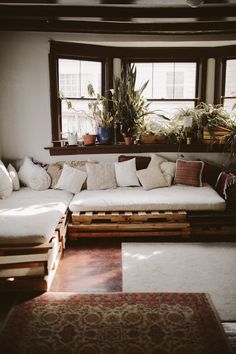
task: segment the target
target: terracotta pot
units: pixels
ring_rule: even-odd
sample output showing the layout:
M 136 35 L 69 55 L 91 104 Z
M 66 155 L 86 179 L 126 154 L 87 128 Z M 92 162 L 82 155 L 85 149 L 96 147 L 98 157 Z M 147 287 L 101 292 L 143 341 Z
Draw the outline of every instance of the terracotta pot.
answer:
M 153 134 L 145 134 L 141 136 L 141 142 L 144 144 L 151 144 L 155 143 L 156 139 L 156 136 Z
M 134 138 L 132 137 L 124 137 L 124 141 L 126 145 L 130 145 L 134 144 Z
M 84 145 L 94 145 L 96 140 L 96 135 L 92 134 L 85 134 L 87 135 L 83 135 L 83 139 Z

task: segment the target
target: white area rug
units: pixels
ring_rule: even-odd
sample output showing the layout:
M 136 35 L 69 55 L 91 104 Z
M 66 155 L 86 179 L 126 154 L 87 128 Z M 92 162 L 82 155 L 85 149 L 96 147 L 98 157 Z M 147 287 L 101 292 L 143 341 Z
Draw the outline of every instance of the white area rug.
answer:
M 123 290 L 127 292 L 204 292 L 210 294 L 211 298 L 222 321 L 236 321 L 236 243 L 122 243 Z

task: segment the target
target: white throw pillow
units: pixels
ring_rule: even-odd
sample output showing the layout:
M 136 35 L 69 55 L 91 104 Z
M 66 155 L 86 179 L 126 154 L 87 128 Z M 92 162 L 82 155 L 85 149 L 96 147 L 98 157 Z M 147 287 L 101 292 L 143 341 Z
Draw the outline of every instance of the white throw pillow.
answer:
M 18 175 L 16 170 L 10 163 L 7 168 L 7 170 L 12 181 L 13 186 L 13 190 L 16 191 L 20 189 L 20 184 Z
M 50 177 L 45 170 L 45 169 L 39 166 L 34 164 L 28 157 L 25 157 L 24 161 L 18 173 L 19 178 L 22 183 L 27 186 L 34 190 L 45 190 L 49 188 L 51 181 Z
M 140 186 L 137 176 L 136 172 L 136 159 L 134 158 L 127 161 L 119 162 L 114 163 L 115 167 L 115 172 L 117 184 L 119 187 L 132 186 Z
M 137 171 L 137 175 L 141 183 L 141 184 L 145 190 L 150 190 L 156 188 L 165 187 L 169 186 L 159 166 L 157 164 L 156 166 L 149 168 L 148 166 L 148 168 Z
M 11 194 L 13 190 L 13 186 L 12 181 L 6 168 L 2 162 L 1 160 L 0 163 L 0 199 L 3 199 L 8 198 Z
M 54 189 L 60 189 L 65 190 L 74 194 L 76 194 L 80 192 L 83 184 L 85 181 L 87 177 L 87 173 L 79 170 L 75 168 L 71 167 L 66 164 L 64 164 L 63 170 L 57 183 L 54 187 Z
M 169 186 L 172 184 L 175 174 L 176 168 L 176 164 L 175 162 L 171 162 L 160 156 L 156 154 L 151 154 L 151 160 L 148 166 L 148 168 L 150 168 L 156 166 L 160 166 L 162 172 Z
M 111 189 L 116 188 L 117 184 L 116 186 L 115 171 L 114 164 L 106 163 L 96 163 L 98 164 L 90 163 L 86 163 L 87 176 L 87 189 L 90 190 L 96 190 Z

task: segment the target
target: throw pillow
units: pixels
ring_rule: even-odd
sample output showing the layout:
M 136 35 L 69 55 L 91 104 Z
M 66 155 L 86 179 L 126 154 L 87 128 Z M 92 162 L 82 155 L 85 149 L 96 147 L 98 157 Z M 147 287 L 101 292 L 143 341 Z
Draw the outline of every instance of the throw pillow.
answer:
M 0 163 L 0 199 L 3 199 L 8 198 L 11 194 L 13 190 L 13 186 L 12 181 L 6 168 L 2 162 L 1 160 Z
M 60 189 L 65 190 L 74 194 L 76 194 L 80 192 L 83 184 L 87 177 L 87 173 L 79 170 L 75 168 L 71 167 L 66 164 L 64 164 L 63 170 L 57 183 L 54 187 L 54 189 Z
M 90 190 L 99 190 L 116 188 L 115 170 L 114 165 L 115 164 L 103 163 L 98 163 L 96 164 L 92 163 L 88 163 L 86 164 L 87 176 L 87 189 Z
M 27 157 L 25 157 L 23 164 L 20 168 L 18 174 L 20 181 L 20 182 L 34 190 L 45 190 L 49 188 L 51 181 L 50 177 L 47 173 L 44 168 L 41 167 L 36 165 Z
M 162 172 L 169 186 L 172 184 L 173 179 L 175 175 L 176 164 L 175 162 L 171 162 L 160 156 L 156 154 L 151 154 L 151 160 L 148 166 L 148 169 L 157 165 L 160 166 Z
M 114 163 L 115 167 L 115 173 L 117 184 L 119 187 L 132 186 L 140 186 L 137 176 L 136 172 L 136 165 L 135 158 L 122 162 L 116 162 Z
M 10 164 L 9 164 L 7 168 L 7 170 L 12 181 L 13 186 L 13 190 L 16 191 L 20 189 L 20 184 L 18 175 L 15 168 Z
M 202 173 L 204 165 L 205 164 L 201 161 L 187 161 L 178 159 L 176 162 L 176 166 L 175 181 L 176 184 L 182 184 L 194 186 L 198 187 L 202 186 Z
M 148 166 L 151 160 L 151 157 L 149 156 L 138 156 L 120 155 L 118 158 L 118 162 L 128 161 L 129 160 L 135 158 L 136 160 L 136 170 L 146 169 Z
M 162 187 L 166 187 L 169 185 L 168 184 L 159 166 L 155 166 L 153 167 L 137 171 L 137 175 L 141 183 L 141 184 L 145 190 L 150 190 L 156 188 Z
M 69 166 L 80 170 L 86 172 L 86 164 L 87 162 L 96 163 L 96 161 L 88 161 L 85 160 L 81 161 L 61 161 L 54 163 L 49 164 L 47 169 L 47 173 L 50 175 L 51 179 L 51 183 L 50 188 L 54 188 L 58 181 L 62 172 L 62 171 L 64 164 L 67 164 Z M 87 188 L 87 184 L 85 179 L 84 185 L 83 183 L 82 189 L 86 189 Z

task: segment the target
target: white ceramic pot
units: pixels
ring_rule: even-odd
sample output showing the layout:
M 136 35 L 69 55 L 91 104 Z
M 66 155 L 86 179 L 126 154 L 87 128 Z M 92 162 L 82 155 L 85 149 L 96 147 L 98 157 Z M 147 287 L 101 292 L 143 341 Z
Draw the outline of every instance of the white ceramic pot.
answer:
M 77 145 L 77 139 L 78 141 L 77 134 L 77 133 L 68 133 L 68 145 Z

